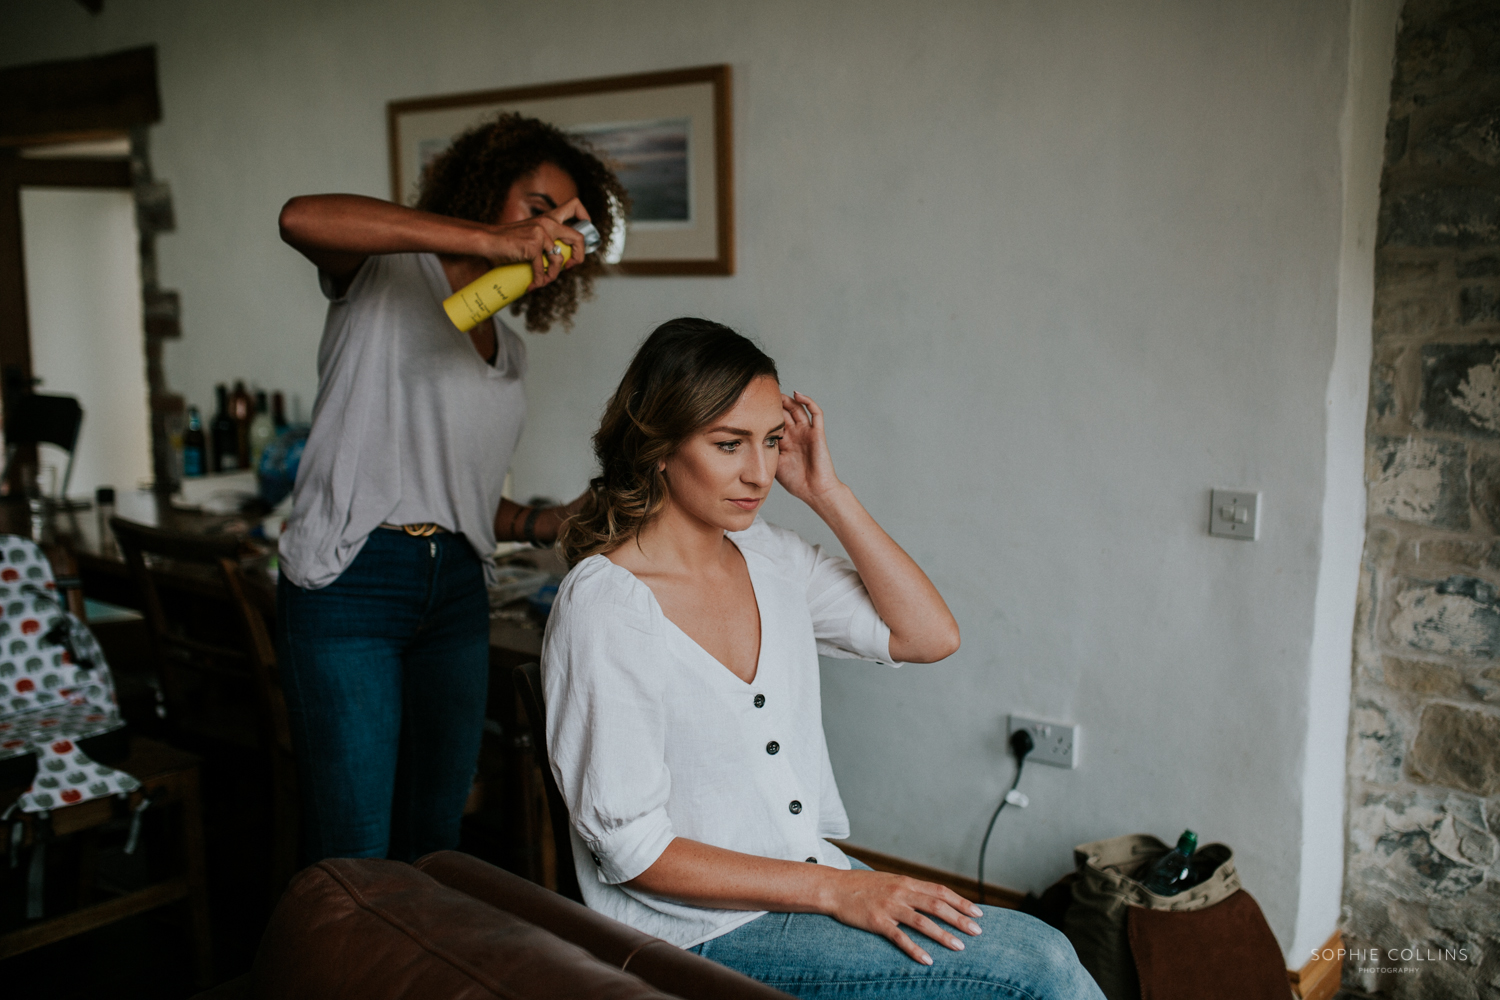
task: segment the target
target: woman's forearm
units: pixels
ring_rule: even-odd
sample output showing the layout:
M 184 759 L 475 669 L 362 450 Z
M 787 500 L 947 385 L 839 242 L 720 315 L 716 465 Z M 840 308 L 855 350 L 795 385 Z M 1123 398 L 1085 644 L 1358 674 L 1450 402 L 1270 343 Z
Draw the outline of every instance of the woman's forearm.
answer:
M 279 218 L 282 239 L 324 269 L 335 274 L 373 254 L 413 252 L 485 256 L 494 250 L 493 228 L 467 220 L 419 211 L 374 198 L 345 194 L 297 196 L 286 203 Z
M 878 613 L 891 630 L 890 656 L 900 662 L 936 662 L 956 652 L 960 642 L 958 625 L 937 589 L 911 557 L 879 526 L 846 485 L 842 484 L 808 500 L 809 504 L 834 532 L 857 569 Z
M 531 541 L 525 535 L 525 522 L 532 509 L 504 498 L 498 507 L 495 520 L 495 535 L 497 541 Z M 537 541 L 550 543 L 556 540 L 563 522 L 574 513 L 581 504 L 583 496 L 565 505 L 537 509 L 533 527 L 533 533 Z
M 649 893 L 700 906 L 723 909 L 831 913 L 835 878 L 845 873 L 827 866 L 765 858 L 733 851 L 679 837 L 674 839 L 653 865 L 626 885 Z

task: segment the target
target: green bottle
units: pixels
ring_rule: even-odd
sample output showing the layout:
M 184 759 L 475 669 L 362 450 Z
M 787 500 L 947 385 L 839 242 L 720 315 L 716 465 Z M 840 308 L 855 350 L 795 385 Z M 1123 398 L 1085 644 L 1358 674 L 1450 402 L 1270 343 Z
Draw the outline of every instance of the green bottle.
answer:
M 1199 881 L 1191 863 L 1193 854 L 1197 846 L 1197 834 L 1187 829 L 1181 836 L 1175 848 L 1163 856 L 1150 866 L 1141 882 L 1153 894 L 1164 896 L 1176 895 Z

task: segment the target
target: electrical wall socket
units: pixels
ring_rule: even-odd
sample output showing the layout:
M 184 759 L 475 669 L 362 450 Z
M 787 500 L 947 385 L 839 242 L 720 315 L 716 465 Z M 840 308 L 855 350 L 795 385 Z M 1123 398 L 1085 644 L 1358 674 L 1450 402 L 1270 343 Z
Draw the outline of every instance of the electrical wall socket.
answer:
M 1032 736 L 1035 746 L 1026 760 L 1069 769 L 1077 768 L 1078 726 L 1054 723 L 1013 715 L 1009 717 L 1007 737 L 1022 729 L 1027 730 Z

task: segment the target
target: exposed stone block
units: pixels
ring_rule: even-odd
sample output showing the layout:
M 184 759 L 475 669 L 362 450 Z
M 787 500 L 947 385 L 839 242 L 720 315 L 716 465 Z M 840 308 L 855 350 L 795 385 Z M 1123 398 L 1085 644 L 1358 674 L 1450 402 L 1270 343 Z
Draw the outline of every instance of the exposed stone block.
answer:
M 1471 503 L 1482 519 L 1495 531 L 1500 531 L 1500 458 L 1488 455 L 1477 456 L 1470 465 Z
M 1410 118 L 1405 116 L 1399 118 L 1393 118 L 1388 121 L 1386 130 L 1385 161 L 1386 166 L 1397 164 L 1405 155 L 1407 150 Z
M 1438 168 L 1457 169 L 1477 175 L 1492 174 L 1496 166 L 1500 166 L 1500 114 L 1492 111 L 1469 120 L 1429 128 L 1413 148 L 1413 159 L 1417 164 Z
M 1385 351 L 1378 351 L 1372 364 L 1370 388 L 1370 407 L 1376 419 L 1383 419 L 1396 414 L 1398 407 L 1397 387 L 1399 352 Z
M 1422 714 L 1410 761 L 1414 772 L 1429 781 L 1485 796 L 1500 794 L 1500 715 L 1443 703 L 1427 706 Z M 1491 837 L 1487 851 L 1485 864 L 1492 863 L 1494 842 Z
M 1377 293 L 1372 321 L 1375 341 L 1382 342 L 1398 339 L 1407 340 L 1429 340 L 1448 331 L 1457 325 L 1456 302 L 1451 294 L 1413 294 L 1414 289 L 1407 289 L 1404 294 L 1385 292 Z
M 1403 780 L 1407 740 L 1399 720 L 1389 709 L 1374 700 L 1361 698 L 1356 702 L 1351 721 L 1354 737 L 1350 767 L 1351 772 L 1371 782 L 1382 784 L 1394 784 Z
M 1487 438 L 1500 438 L 1500 345 L 1493 342 L 1466 344 L 1429 344 L 1422 347 L 1422 396 L 1419 408 L 1422 426 Z
M 1392 638 L 1411 648 L 1434 654 L 1491 658 L 1500 655 L 1500 593 L 1495 586 L 1473 577 L 1456 575 L 1441 581 L 1409 581 L 1395 597 L 1389 627 Z
M 1456 262 L 1456 276 L 1462 279 L 1482 277 L 1500 276 L 1500 258 L 1491 255 L 1479 257 L 1464 261 Z
M 1461 695 L 1466 689 L 1463 671 L 1450 665 L 1393 658 L 1386 658 L 1384 662 L 1385 685 L 1394 690 L 1419 694 L 1453 697 Z
M 1394 99 L 1406 97 L 1417 91 L 1431 91 L 1451 84 L 1470 66 L 1474 58 L 1473 45 L 1468 33 L 1458 29 L 1435 26 L 1425 29 L 1403 31 L 1399 39 L 1392 93 Z
M 1471 286 L 1460 290 L 1460 320 L 1463 325 L 1500 323 L 1500 293 L 1481 286 Z
M 1469 528 L 1468 489 L 1465 446 L 1456 442 L 1417 438 L 1385 438 L 1376 440 L 1372 449 L 1369 478 L 1369 508 L 1372 513 L 1435 527 L 1462 530 Z
M 1479 187 L 1449 185 L 1428 187 L 1388 196 L 1382 201 L 1377 242 L 1379 246 L 1437 247 L 1465 248 L 1500 242 L 1500 193 Z
M 1401 258 L 1400 251 L 1385 251 L 1377 253 L 1376 272 L 1377 298 L 1384 298 L 1394 289 L 1418 285 L 1429 285 L 1441 277 L 1442 262 L 1436 260 L 1426 259 L 1414 260 Z
M 1351 809 L 1350 838 L 1355 848 L 1350 860 L 1351 872 L 1358 871 L 1366 888 L 1383 888 L 1387 897 L 1409 900 L 1458 900 L 1484 884 L 1497 851 L 1497 840 L 1487 828 L 1481 804 L 1464 797 L 1421 789 L 1368 794 Z

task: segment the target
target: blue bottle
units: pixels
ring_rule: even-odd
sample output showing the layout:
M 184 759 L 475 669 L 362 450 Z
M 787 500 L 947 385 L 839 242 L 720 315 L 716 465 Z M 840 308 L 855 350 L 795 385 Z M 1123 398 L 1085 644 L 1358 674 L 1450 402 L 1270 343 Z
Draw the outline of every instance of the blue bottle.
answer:
M 1200 881 L 1202 874 L 1192 863 L 1197 844 L 1197 834 L 1187 829 L 1181 836 L 1175 848 L 1153 863 L 1140 881 L 1152 893 L 1162 896 L 1176 895 Z

